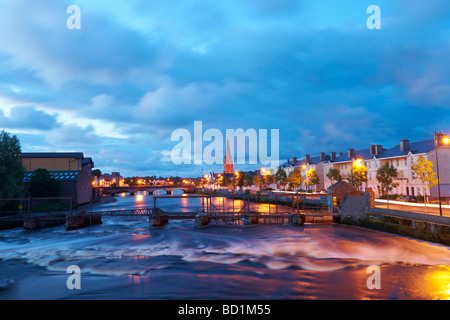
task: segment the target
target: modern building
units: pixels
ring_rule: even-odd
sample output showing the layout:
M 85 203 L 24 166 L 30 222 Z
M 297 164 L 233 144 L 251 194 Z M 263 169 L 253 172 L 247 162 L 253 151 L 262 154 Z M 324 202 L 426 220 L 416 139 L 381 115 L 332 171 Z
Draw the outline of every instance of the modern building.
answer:
M 92 170 L 94 165 L 92 158 L 84 157 L 83 152 L 57 153 L 51 153 L 44 152 L 40 153 L 21 153 L 23 167 L 25 168 L 24 184 L 31 182 L 31 176 L 36 169 L 46 169 L 54 180 L 61 181 L 63 188 L 62 197 L 72 197 L 74 206 L 92 202 L 94 197 L 93 179 Z

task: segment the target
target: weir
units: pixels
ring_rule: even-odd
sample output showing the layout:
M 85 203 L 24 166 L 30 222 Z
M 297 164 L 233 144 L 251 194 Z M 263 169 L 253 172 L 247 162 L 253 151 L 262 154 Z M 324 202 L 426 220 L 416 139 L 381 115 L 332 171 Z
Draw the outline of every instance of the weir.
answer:
M 309 211 L 289 206 L 269 205 L 268 211 L 254 210 L 250 207 L 250 201 L 248 197 L 243 196 L 226 196 L 232 199 L 232 206 L 225 207 L 224 200 L 220 205 L 220 199 L 224 199 L 222 195 L 194 194 L 196 195 L 171 195 L 153 196 L 154 203 L 153 208 L 126 210 L 118 210 L 91 212 L 86 213 L 104 216 L 149 216 L 149 227 L 162 227 L 167 224 L 171 220 L 183 220 L 187 219 L 194 220 L 196 228 L 207 226 L 211 223 L 217 224 L 221 223 L 238 225 L 273 224 L 283 224 L 302 225 L 306 222 L 311 223 L 332 223 L 334 215 L 327 210 L 321 211 L 314 207 Z M 176 198 L 200 198 L 202 201 L 202 207 L 196 211 L 190 212 L 167 212 L 157 207 L 157 202 L 166 199 L 173 199 Z M 239 204 L 235 204 L 235 200 L 239 200 Z M 213 199 L 219 200 L 214 203 Z

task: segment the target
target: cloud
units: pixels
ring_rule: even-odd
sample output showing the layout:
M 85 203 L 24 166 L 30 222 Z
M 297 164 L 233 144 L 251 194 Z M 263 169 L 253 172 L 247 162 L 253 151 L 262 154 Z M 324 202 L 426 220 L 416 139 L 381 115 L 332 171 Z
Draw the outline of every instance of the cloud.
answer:
M 56 146 L 67 148 L 82 148 L 83 146 L 96 145 L 100 143 L 100 139 L 97 135 L 93 133 L 93 127 L 89 126 L 85 128 L 82 128 L 75 124 L 69 124 L 53 130 L 45 137 L 47 142 Z
M 48 114 L 41 110 L 39 110 L 32 106 L 16 106 L 11 109 L 9 116 L 4 115 L 0 109 L 0 127 L 11 129 L 24 129 L 45 130 L 49 130 L 58 127 L 58 124 L 55 116 Z

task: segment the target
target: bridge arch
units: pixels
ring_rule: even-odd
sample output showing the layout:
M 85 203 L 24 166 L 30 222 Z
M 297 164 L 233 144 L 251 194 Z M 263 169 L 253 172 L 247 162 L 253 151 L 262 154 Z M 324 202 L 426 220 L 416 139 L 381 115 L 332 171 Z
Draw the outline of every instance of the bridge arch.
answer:
M 170 189 L 170 191 L 166 190 L 167 193 L 172 195 L 183 194 L 189 193 L 183 188 L 173 188 L 175 189 Z
M 167 190 L 163 189 L 158 189 L 154 191 L 153 194 L 154 195 L 161 195 L 170 194 L 170 190 L 169 193 Z

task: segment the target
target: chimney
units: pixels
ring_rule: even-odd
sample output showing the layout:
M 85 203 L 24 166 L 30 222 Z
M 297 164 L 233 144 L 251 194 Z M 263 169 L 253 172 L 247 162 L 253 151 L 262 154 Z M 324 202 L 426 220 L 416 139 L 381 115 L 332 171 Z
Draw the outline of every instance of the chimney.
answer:
M 290 163 L 290 159 L 287 159 L 287 164 L 289 167 Z
M 371 146 L 370 144 L 370 154 L 373 155 L 377 155 L 381 154 L 383 150 L 382 145 L 376 145 L 372 144 Z
M 404 152 L 405 151 L 409 150 L 409 140 L 405 139 L 402 139 L 400 142 L 400 151 Z
M 340 151 L 339 156 L 342 156 L 344 154 L 341 152 Z
M 321 152 L 320 155 L 320 161 L 325 161 L 326 157 L 325 153 L 323 152 Z
M 305 155 L 305 161 L 308 165 L 311 161 L 310 160 L 310 155 Z
M 352 148 L 351 147 L 348 151 L 348 156 L 349 158 L 353 158 L 355 154 L 355 150 Z
M 370 154 L 372 155 L 376 155 L 376 145 L 372 144 L 370 146 Z
M 293 157 L 293 164 L 295 167 L 297 160 L 297 158 L 295 157 Z
M 382 145 L 376 145 L 376 153 L 377 155 L 382 153 L 383 150 Z
M 331 152 L 330 155 L 330 160 L 332 161 L 336 159 L 336 152 Z

